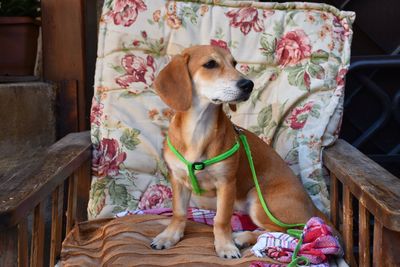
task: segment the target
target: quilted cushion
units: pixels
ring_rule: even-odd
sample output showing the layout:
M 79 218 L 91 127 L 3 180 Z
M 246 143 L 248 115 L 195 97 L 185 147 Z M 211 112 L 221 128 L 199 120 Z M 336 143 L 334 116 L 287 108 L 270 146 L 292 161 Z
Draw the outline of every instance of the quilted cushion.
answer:
M 238 105 L 236 112 L 226 111 L 235 123 L 251 130 L 274 147 L 301 179 L 316 205 L 323 211 L 328 211 L 328 193 L 323 178 L 320 149 L 336 140 L 342 110 L 344 79 L 349 63 L 352 32 L 351 25 L 354 19 L 354 13 L 341 11 L 324 4 L 296 3 L 267 3 L 228 1 L 106 0 L 100 22 L 95 88 L 91 113 L 91 133 L 93 145 L 93 177 L 88 210 L 89 218 L 106 217 L 127 209 L 145 209 L 171 206 L 172 191 L 166 178 L 167 172 L 162 156 L 162 144 L 173 111 L 164 104 L 152 89 L 152 83 L 156 75 L 169 61 L 171 57 L 187 47 L 198 44 L 214 44 L 230 50 L 238 62 L 238 69 L 253 79 L 256 85 L 250 100 Z

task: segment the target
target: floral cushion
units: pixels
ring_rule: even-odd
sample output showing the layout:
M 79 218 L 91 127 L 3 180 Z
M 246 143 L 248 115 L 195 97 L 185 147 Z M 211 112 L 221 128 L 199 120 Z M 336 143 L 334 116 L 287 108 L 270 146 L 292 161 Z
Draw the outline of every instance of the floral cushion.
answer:
M 93 177 L 88 210 L 89 218 L 106 217 L 125 210 L 171 207 L 172 192 L 166 177 L 168 172 L 162 159 L 162 146 L 166 130 L 173 113 L 154 92 L 152 83 L 156 75 L 169 61 L 171 57 L 187 47 L 198 44 L 213 44 L 230 50 L 238 62 L 238 69 L 253 79 L 256 87 L 250 99 L 238 105 L 235 112 L 225 109 L 234 122 L 253 131 L 266 142 L 272 145 L 301 179 L 316 205 L 326 213 L 328 207 L 328 194 L 323 178 L 321 159 L 321 149 L 336 139 L 342 111 L 344 80 L 350 57 L 351 25 L 354 19 L 354 13 L 340 11 L 326 4 L 294 3 L 263 3 L 244 1 L 222 1 L 106 0 L 100 22 L 95 88 L 91 113 L 91 134 L 93 145 Z

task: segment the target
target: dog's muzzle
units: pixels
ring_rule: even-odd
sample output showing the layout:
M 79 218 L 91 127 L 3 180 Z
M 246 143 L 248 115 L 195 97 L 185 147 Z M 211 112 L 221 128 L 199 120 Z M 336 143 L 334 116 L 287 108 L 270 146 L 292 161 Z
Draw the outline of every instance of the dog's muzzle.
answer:
M 251 80 L 245 79 L 241 79 L 237 82 L 236 86 L 241 90 L 240 100 L 242 100 L 244 101 L 248 99 L 249 98 L 254 86 L 254 84 Z

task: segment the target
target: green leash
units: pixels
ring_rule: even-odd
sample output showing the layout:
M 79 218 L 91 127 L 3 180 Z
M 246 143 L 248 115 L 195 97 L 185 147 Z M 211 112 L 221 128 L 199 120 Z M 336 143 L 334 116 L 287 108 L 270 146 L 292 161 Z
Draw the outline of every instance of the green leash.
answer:
M 237 141 L 235 145 L 229 150 L 217 156 L 207 160 L 200 162 L 190 162 L 185 159 L 176 149 L 172 144 L 168 136 L 167 137 L 167 143 L 172 152 L 187 166 L 190 180 L 194 191 L 198 195 L 204 192 L 199 186 L 195 171 L 202 170 L 206 167 L 213 164 L 224 160 L 228 158 L 234 154 L 240 148 L 240 143 Z M 246 136 L 242 133 L 239 134 L 240 139 L 243 144 L 245 152 L 247 156 L 251 171 L 253 179 L 260 202 L 265 212 L 271 221 L 277 225 L 283 228 L 289 228 L 300 227 L 304 228 L 305 224 L 298 223 L 296 224 L 287 224 L 282 222 L 273 215 L 270 211 L 267 206 L 259 185 L 253 161 L 249 144 L 248 144 Z M 297 256 L 302 244 L 303 238 L 302 233 L 303 231 L 299 229 L 287 229 L 288 234 L 295 237 L 299 239 L 299 241 L 294 251 L 292 257 L 292 261 L 286 266 L 291 267 L 298 266 L 301 261 L 303 265 L 309 265 L 309 261 L 306 257 L 302 256 Z
M 299 224 L 287 224 L 282 222 L 273 215 L 270 211 L 267 206 L 259 185 L 252 157 L 250 147 L 244 134 L 240 134 L 239 136 L 242 142 L 247 156 L 251 171 L 253 179 L 259 199 L 262 206 L 265 212 L 271 221 L 277 225 L 283 228 L 287 228 L 300 227 L 304 228 L 305 224 L 297 223 Z M 302 235 L 303 231 L 298 229 L 287 229 L 288 234 L 295 237 L 299 239 L 298 244 L 297 244 L 292 256 L 292 261 L 286 266 L 291 267 L 299 266 L 300 262 L 304 262 L 303 265 L 309 265 L 309 261 L 306 257 L 302 256 L 298 257 L 298 253 L 301 247 L 303 239 Z

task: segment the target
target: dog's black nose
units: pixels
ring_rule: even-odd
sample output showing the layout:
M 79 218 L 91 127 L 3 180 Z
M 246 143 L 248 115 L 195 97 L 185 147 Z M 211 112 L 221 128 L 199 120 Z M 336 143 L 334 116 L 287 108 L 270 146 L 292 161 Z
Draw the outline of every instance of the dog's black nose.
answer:
M 254 84 L 251 80 L 245 79 L 240 79 L 237 83 L 238 88 L 240 88 L 243 92 L 247 93 L 251 93 L 253 89 L 254 85 Z

